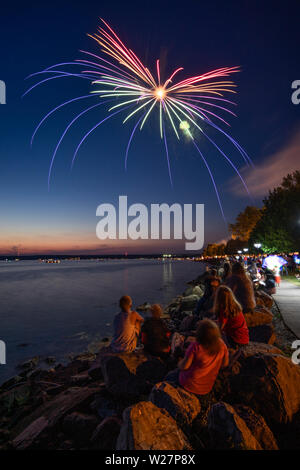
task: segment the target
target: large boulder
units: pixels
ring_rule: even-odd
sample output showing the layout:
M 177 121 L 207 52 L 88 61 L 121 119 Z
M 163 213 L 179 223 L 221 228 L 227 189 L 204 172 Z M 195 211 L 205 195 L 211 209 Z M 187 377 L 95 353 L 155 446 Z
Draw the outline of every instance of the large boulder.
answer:
M 239 370 L 228 377 L 231 396 L 236 403 L 244 403 L 263 416 L 271 427 L 274 424 L 284 424 L 291 423 L 294 417 L 300 410 L 300 368 L 296 365 L 288 358 L 278 354 L 257 353 L 257 354 L 239 358 Z
M 272 345 L 250 341 L 248 345 L 245 345 L 236 358 L 234 360 L 231 356 L 230 362 L 230 366 L 228 368 L 221 370 L 215 382 L 213 390 L 215 397 L 218 401 L 222 401 L 239 402 L 240 400 L 233 397 L 233 385 L 232 387 L 234 377 L 239 374 L 243 372 L 243 365 L 246 359 L 260 354 L 260 355 L 271 354 L 283 355 L 282 351 L 278 348 Z
M 203 294 L 203 290 L 200 286 L 196 285 L 197 286 L 189 286 L 185 291 L 183 295 L 185 297 L 192 295 L 196 295 L 199 299 Z
M 100 359 L 100 363 L 103 376 L 107 390 L 113 395 L 118 398 L 122 397 L 132 399 L 149 393 L 153 385 L 157 382 L 163 379 L 167 371 L 167 366 L 161 359 L 146 355 L 142 352 L 133 352 L 129 354 L 127 353 L 114 354 L 116 353 L 105 353 Z
M 191 311 L 195 308 L 196 308 L 199 298 L 199 296 L 193 294 L 182 298 L 181 305 L 181 311 Z
M 279 348 L 275 346 L 270 344 L 266 344 L 258 342 L 250 341 L 249 344 L 244 346 L 241 352 L 241 357 L 242 359 L 259 354 L 276 354 L 283 355 L 283 353 Z
M 159 408 L 165 409 L 183 429 L 192 424 L 193 421 L 199 413 L 201 408 L 198 398 L 194 394 L 190 393 L 179 386 L 165 382 L 160 382 L 153 387 L 149 399 L 151 402 Z
M 13 440 L 12 444 L 15 449 L 25 449 L 38 448 L 43 441 L 45 435 L 47 435 L 57 428 L 64 419 L 66 415 L 70 414 L 74 411 L 87 408 L 91 402 L 98 389 L 97 387 L 71 387 L 54 398 L 42 404 L 31 413 L 25 413 L 24 418 L 13 428 Z
M 120 403 L 118 402 L 116 403 L 112 398 L 114 397 L 107 397 L 108 394 L 105 388 L 96 395 L 90 405 L 90 409 L 93 413 L 97 415 L 101 421 L 105 419 L 106 418 L 111 417 L 117 414 L 117 409 L 116 409 Z
M 157 407 L 152 402 L 140 402 L 124 410 L 123 415 L 123 424 L 116 445 L 116 450 L 158 450 L 162 451 L 167 450 L 192 450 L 191 446 L 182 430 L 178 426 L 174 419 L 164 410 Z
M 72 437 L 73 439 L 82 443 L 85 443 L 89 441 L 95 429 L 99 423 L 98 419 L 94 415 L 90 415 L 83 413 L 77 412 L 73 412 L 65 417 L 62 423 L 62 429 L 66 435 Z
M 120 433 L 121 425 L 122 424 L 121 420 L 114 416 L 105 419 L 99 424 L 93 434 L 91 439 L 92 447 L 97 450 L 112 450 L 116 448 L 117 439 Z
M 37 447 L 43 436 L 48 429 L 49 422 L 44 416 L 40 416 L 40 417 L 31 422 L 29 426 L 28 426 L 13 440 L 12 445 L 14 449 L 19 450 L 24 450 L 31 449 Z
M 261 446 L 250 430 L 245 422 L 236 412 L 232 406 L 224 402 L 220 402 L 213 405 L 210 410 L 208 416 L 208 427 L 211 438 L 211 444 L 214 449 L 239 450 L 262 450 Z
M 257 306 L 263 306 L 269 309 L 272 307 L 274 302 L 272 297 L 265 292 L 261 290 L 259 290 L 255 292 L 256 302 Z
M 250 341 L 259 342 L 267 344 L 274 344 L 276 337 L 273 325 L 271 324 L 263 324 L 265 325 L 260 325 L 252 327 L 249 328 L 249 337 Z
M 99 380 L 103 379 L 103 377 L 100 360 L 99 358 L 92 363 L 91 367 L 87 371 L 92 380 Z
M 253 312 L 254 313 L 248 313 L 244 314 L 246 322 L 248 327 L 253 327 L 261 325 L 268 324 L 272 323 L 273 317 L 273 313 L 266 308 L 262 307 L 261 308 L 257 307 Z
M 275 437 L 262 416 L 254 412 L 250 407 L 243 405 L 234 405 L 234 409 L 237 413 L 243 420 L 246 424 L 249 429 L 261 446 L 263 450 L 278 450 L 278 446 Z

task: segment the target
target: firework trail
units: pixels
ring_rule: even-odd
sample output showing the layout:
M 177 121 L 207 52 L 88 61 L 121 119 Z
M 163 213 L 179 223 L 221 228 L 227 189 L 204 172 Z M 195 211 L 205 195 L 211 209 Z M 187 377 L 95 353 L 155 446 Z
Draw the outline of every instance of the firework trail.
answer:
M 89 95 L 85 95 L 68 100 L 50 111 L 40 122 L 33 133 L 31 145 L 39 128 L 54 112 L 71 103 L 90 98 L 100 98 L 101 102 L 90 106 L 73 118 L 64 131 L 57 144 L 51 159 L 48 177 L 48 187 L 50 187 L 50 179 L 55 157 L 66 134 L 73 124 L 83 115 L 93 109 L 108 102 L 113 104 L 108 108 L 106 117 L 102 119 L 85 134 L 76 149 L 72 159 L 72 167 L 81 146 L 91 133 L 110 118 L 127 111 L 122 119 L 123 124 L 134 120 L 134 125 L 126 148 L 125 163 L 126 170 L 130 146 L 135 133 L 138 129 L 142 130 L 152 113 L 156 112 L 158 116 L 158 129 L 165 148 L 170 182 L 172 183 L 171 168 L 167 140 L 167 124 L 179 141 L 181 132 L 192 141 L 208 172 L 212 182 L 223 218 L 225 218 L 219 193 L 211 168 L 196 142 L 195 133 L 199 131 L 235 171 L 248 193 L 246 183 L 235 165 L 206 132 L 211 127 L 221 133 L 238 151 L 248 165 L 252 165 L 250 158 L 237 142 L 223 129 L 217 123 L 230 125 L 218 112 L 224 112 L 235 116 L 234 112 L 227 107 L 236 103 L 224 98 L 224 93 L 235 93 L 235 84 L 226 78 L 239 71 L 239 67 L 225 67 L 179 81 L 175 81 L 175 76 L 184 69 L 180 66 L 164 81 L 161 76 L 160 61 L 156 60 L 155 77 L 132 50 L 127 48 L 110 26 L 102 19 L 103 24 L 95 35 L 89 35 L 101 48 L 102 53 L 110 56 L 110 60 L 87 51 L 79 51 L 85 54 L 85 58 L 71 62 L 64 62 L 51 66 L 40 72 L 30 75 L 32 77 L 47 73 L 47 77 L 30 87 L 23 96 L 42 84 L 55 79 L 74 77 L 88 80 L 95 88 Z M 76 73 L 59 69 L 76 65 L 84 69 Z

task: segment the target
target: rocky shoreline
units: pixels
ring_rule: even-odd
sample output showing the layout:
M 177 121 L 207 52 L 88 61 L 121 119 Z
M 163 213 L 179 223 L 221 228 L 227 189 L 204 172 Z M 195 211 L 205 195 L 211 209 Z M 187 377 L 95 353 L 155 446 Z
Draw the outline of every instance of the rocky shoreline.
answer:
M 2 450 L 46 449 L 163 450 L 237 449 L 269 450 L 300 448 L 300 368 L 290 360 L 292 335 L 285 327 L 271 298 L 258 292 L 256 313 L 247 316 L 246 320 L 249 328 L 251 341 L 231 368 L 220 373 L 215 385 L 213 402 L 208 410 L 204 413 L 196 396 L 163 380 L 168 372 L 176 366 L 171 360 L 167 363 L 145 354 L 142 349 L 130 354 L 113 354 L 103 343 L 98 353 L 88 352 L 78 355 L 67 365 L 57 364 L 47 370 L 38 368 L 36 360 L 28 361 L 18 375 L 7 381 L 0 388 L 0 446 Z M 193 308 L 203 293 L 203 275 L 190 283 L 183 295 L 177 296 L 166 309 L 164 317 L 170 329 L 184 335 L 186 344 L 193 341 L 194 333 L 190 328 Z

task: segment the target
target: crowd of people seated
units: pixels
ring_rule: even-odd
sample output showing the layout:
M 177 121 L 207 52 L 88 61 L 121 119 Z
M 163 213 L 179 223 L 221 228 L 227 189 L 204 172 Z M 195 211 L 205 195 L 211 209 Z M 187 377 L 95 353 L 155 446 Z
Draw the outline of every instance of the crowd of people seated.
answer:
M 256 305 L 253 284 L 249 273 L 247 273 L 242 263 L 238 262 L 233 263 L 225 262 L 223 268 L 221 277 L 215 269 L 207 269 L 204 278 L 205 290 L 194 311 L 195 327 L 194 341 L 190 343 L 186 350 L 180 340 L 181 336 L 177 331 L 173 335 L 162 318 L 162 308 L 157 304 L 152 305 L 150 309 L 150 316 L 145 319 L 138 313 L 132 309 L 132 299 L 128 296 L 123 296 L 120 300 L 120 311 L 114 319 L 114 335 L 110 347 L 113 352 L 132 353 L 137 347 L 139 338 L 145 353 L 166 360 L 172 357 L 178 367 L 169 373 L 165 380 L 175 383 L 188 391 L 197 395 L 199 399 L 206 399 L 212 391 L 216 379 L 221 368 L 226 368 L 230 365 L 228 348 L 238 351 L 249 343 L 249 333 L 244 314 L 253 312 Z M 254 275 L 255 266 L 252 266 Z

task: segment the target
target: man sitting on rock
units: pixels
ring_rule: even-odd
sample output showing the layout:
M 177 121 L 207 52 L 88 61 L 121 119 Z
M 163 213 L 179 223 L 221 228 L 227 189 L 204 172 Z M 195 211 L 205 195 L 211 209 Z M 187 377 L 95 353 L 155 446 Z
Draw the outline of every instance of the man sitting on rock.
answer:
M 117 353 L 124 352 L 129 353 L 135 350 L 139 334 L 140 334 L 141 326 L 144 320 L 137 312 L 131 310 L 132 304 L 132 300 L 130 296 L 124 295 L 126 296 L 121 297 L 119 304 L 122 311 L 114 317 L 114 335 L 110 347 L 112 351 Z
M 226 284 L 233 292 L 238 301 L 241 305 L 244 313 L 253 313 L 256 306 L 253 284 L 250 278 L 247 274 L 242 264 L 237 262 L 232 265 L 232 275 L 226 280 Z

